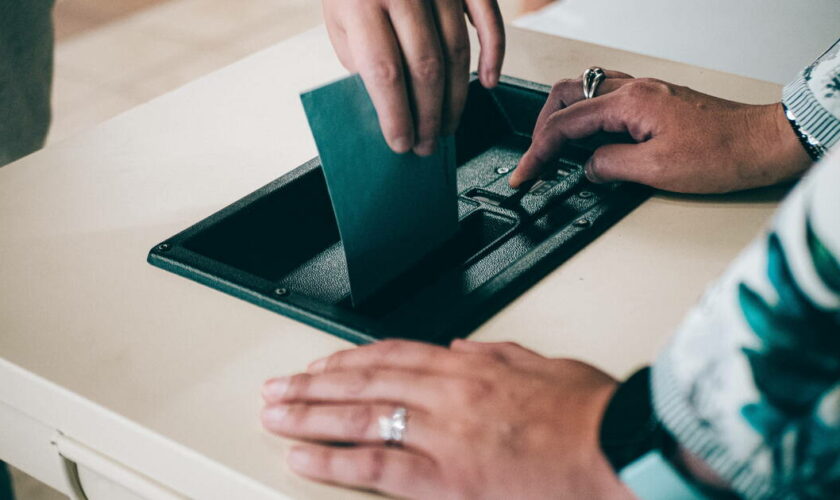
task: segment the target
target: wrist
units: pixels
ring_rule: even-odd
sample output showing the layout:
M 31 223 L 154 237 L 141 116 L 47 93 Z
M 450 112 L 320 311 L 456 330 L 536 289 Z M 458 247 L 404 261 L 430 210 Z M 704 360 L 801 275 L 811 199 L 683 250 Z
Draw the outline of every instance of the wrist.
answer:
M 600 427 L 600 442 L 603 454 L 627 490 L 632 490 L 632 494 L 646 500 L 672 498 L 688 498 L 693 499 L 716 498 L 722 493 L 726 493 L 726 484 L 719 480 L 716 474 L 701 461 L 681 448 L 661 422 L 654 408 L 650 380 L 650 368 L 646 367 L 634 374 L 619 386 L 608 402 Z
M 622 481 L 603 448 L 600 435 L 602 423 L 610 403 L 620 384 L 615 383 L 601 390 L 594 397 L 598 401 L 597 405 L 599 409 L 597 423 L 595 427 L 593 452 L 580 472 L 580 477 L 597 477 L 593 498 L 602 498 L 636 500 L 636 496 L 632 492 Z
M 772 152 L 767 161 L 779 172 L 780 181 L 787 180 L 801 176 L 814 162 L 804 147 L 796 131 L 787 117 L 785 109 L 782 103 L 777 103 L 772 105 L 768 105 L 772 126 L 767 126 L 773 133 L 768 133 L 767 137 L 772 138 L 774 145 L 766 150 Z
M 674 461 L 678 463 L 685 474 L 689 476 L 698 484 L 707 489 L 720 493 L 730 492 L 731 490 L 728 484 L 718 476 L 719 475 L 703 461 L 681 446 L 678 446 L 674 455 Z
M 744 167 L 740 174 L 743 179 L 749 179 L 747 187 L 763 187 L 797 179 L 811 166 L 812 161 L 787 118 L 782 103 L 746 106 L 744 126 L 747 131 L 748 147 L 743 150 L 739 161 Z

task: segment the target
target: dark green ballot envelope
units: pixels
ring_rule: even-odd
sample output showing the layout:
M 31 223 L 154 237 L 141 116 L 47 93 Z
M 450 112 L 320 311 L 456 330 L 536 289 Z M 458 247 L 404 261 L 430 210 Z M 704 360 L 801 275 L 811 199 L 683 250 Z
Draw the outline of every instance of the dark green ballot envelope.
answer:
M 454 137 L 440 139 L 434 155 L 423 158 L 412 153 L 396 154 L 388 146 L 381 131 L 375 109 L 361 78 L 354 75 L 301 94 L 301 98 L 319 153 L 345 256 L 353 305 L 359 305 L 452 237 L 458 229 L 458 209 L 455 170 Z

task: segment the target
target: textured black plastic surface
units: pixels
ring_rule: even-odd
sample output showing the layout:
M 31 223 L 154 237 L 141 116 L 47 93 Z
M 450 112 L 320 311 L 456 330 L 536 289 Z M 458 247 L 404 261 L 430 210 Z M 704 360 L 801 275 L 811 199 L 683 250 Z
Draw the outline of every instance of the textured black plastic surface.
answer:
M 591 152 L 572 145 L 567 146 L 555 172 L 532 187 L 527 194 L 510 189 L 506 179 L 530 143 L 530 134 L 549 89 L 544 86 L 504 77 L 498 87 L 488 92 L 473 80 L 460 129 L 456 134 L 460 229 L 454 238 L 357 309 L 350 304 L 346 264 L 322 171 L 316 158 L 150 250 L 148 261 L 152 264 L 360 344 L 391 336 L 440 343 L 464 336 L 642 202 L 650 194 L 647 188 L 632 184 L 592 185 L 583 177 L 582 166 Z

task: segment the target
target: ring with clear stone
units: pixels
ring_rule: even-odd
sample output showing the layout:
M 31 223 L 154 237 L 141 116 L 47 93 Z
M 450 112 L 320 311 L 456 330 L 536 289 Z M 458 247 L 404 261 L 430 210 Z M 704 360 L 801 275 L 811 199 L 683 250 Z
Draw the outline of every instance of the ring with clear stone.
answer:
M 400 446 L 403 442 L 407 426 L 407 410 L 403 407 L 397 407 L 390 417 L 381 416 L 378 421 L 379 427 L 379 436 L 387 445 Z

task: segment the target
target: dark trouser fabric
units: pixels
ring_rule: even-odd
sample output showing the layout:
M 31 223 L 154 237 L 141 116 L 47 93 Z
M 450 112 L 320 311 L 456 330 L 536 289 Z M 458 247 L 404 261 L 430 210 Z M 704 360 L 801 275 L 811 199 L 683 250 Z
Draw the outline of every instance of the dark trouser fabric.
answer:
M 14 498 L 12 487 L 11 477 L 8 468 L 4 463 L 0 462 L 0 500 L 10 500 Z
M 50 96 L 52 76 L 53 41 L 52 12 L 53 0 L 0 0 L 0 166 L 15 160 L 42 147 L 48 130 L 50 119 Z

